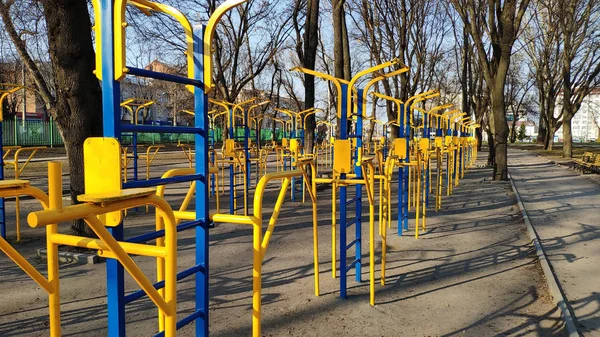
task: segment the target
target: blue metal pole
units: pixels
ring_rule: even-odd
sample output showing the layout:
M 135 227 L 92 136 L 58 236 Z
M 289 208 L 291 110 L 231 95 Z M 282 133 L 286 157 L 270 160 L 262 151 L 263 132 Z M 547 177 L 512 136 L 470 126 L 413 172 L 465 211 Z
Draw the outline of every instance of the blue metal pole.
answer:
M 425 191 L 425 207 L 429 207 L 430 185 L 430 165 L 429 154 L 427 154 L 428 161 L 426 165 L 426 170 L 424 170 L 426 186 Z M 424 138 L 428 140 L 428 143 L 431 142 L 430 131 L 429 116 L 428 114 L 426 119 L 425 114 L 423 115 L 424 125 L 424 132 Z M 427 151 L 429 151 L 429 147 L 428 146 Z
M 295 116 L 292 116 L 291 124 L 290 137 L 290 141 L 293 140 L 297 140 L 296 135 L 296 120 Z M 296 189 L 296 178 L 292 176 L 291 181 L 291 201 L 294 202 L 296 201 L 295 195 Z M 292 169 L 295 162 L 294 158 L 292 155 L 290 158 L 290 168 Z
M 0 236 L 6 240 L 6 233 L 5 210 L 5 201 L 2 197 L 0 200 Z M 3 124 L 0 120 L 0 180 L 4 180 L 4 171 L 3 150 Z
M 362 265 L 361 260 L 362 230 L 362 191 L 363 185 L 357 183 L 356 188 L 355 217 L 356 215 L 355 234 L 355 261 L 357 261 L 355 265 L 355 276 L 356 282 L 361 282 L 361 269 Z M 362 150 L 363 140 L 362 142 L 363 120 L 362 114 L 363 98 L 364 89 L 359 89 L 357 95 L 358 96 L 357 105 L 358 109 L 357 114 L 357 118 L 355 130 L 356 144 L 355 154 L 357 159 L 359 158 L 359 154 Z M 363 178 L 361 166 L 354 165 L 354 168 L 357 179 L 361 179 Z
M 408 108 L 403 104 L 402 109 L 403 113 L 407 108 L 408 110 L 405 119 L 405 129 L 404 136 L 406 140 L 406 154 L 405 162 L 410 164 L 410 143 L 411 131 L 410 116 L 412 115 L 412 111 L 409 106 Z M 408 195 L 409 183 L 409 170 L 405 168 L 403 177 L 404 185 L 404 198 L 403 202 L 404 212 L 403 223 L 405 231 L 408 230 L 408 201 L 409 193 Z
M 231 161 L 229 169 L 230 191 L 229 190 L 230 198 L 230 214 L 235 214 L 235 208 L 234 203 L 235 198 L 234 191 L 236 187 L 234 186 L 235 184 L 234 174 L 235 172 L 234 168 L 233 157 L 229 157 L 230 161 Z M 228 112 L 229 116 L 229 121 L 228 130 L 229 138 L 235 142 L 235 131 L 233 127 L 234 119 L 233 110 L 230 108 Z
M 114 66 L 114 49 L 113 40 L 114 32 L 113 19 L 114 13 L 112 0 L 101 0 L 102 40 L 102 77 L 103 125 L 103 133 L 104 137 L 109 137 L 120 138 L 120 83 L 115 81 Z M 106 262 L 107 292 L 108 337 L 125 337 L 125 309 L 124 286 L 124 270 L 122 265 L 115 259 L 108 258 Z M 108 229 L 117 240 L 123 240 L 123 224 L 117 226 Z
M 246 177 L 247 188 L 250 188 L 251 184 L 251 170 L 249 152 L 249 142 L 250 136 L 248 111 L 244 111 L 244 151 L 245 155 Z
M 403 220 L 406 215 L 404 205 L 405 185 L 404 176 L 405 167 L 401 166 L 398 171 L 398 188 L 399 194 L 398 199 L 398 218 L 397 222 L 398 228 L 398 235 L 402 237 L 403 227 Z M 398 127 L 398 131 L 397 138 L 403 138 L 405 133 L 404 124 L 404 103 L 400 107 L 400 124 Z
M 209 213 L 209 191 L 206 178 L 209 171 L 208 164 L 208 96 L 204 91 L 203 87 L 195 87 L 195 125 L 202 131 L 195 135 L 196 169 L 196 174 L 205 177 L 197 180 L 196 197 L 196 219 L 200 220 L 200 224 L 196 228 L 196 264 L 205 267 L 196 276 L 196 293 L 195 297 L 196 303 L 196 310 L 203 313 L 196 321 L 196 336 L 203 337 L 208 336 L 209 332 L 209 223 L 208 215 Z M 194 46 L 195 74 L 196 80 L 202 80 L 204 76 L 204 66 L 203 62 L 204 46 L 203 40 L 205 27 L 196 30 L 194 38 Z
M 346 203 L 347 199 L 347 186 L 342 185 L 339 187 L 340 193 L 339 201 L 340 203 L 340 219 L 339 223 L 340 229 L 340 238 L 339 242 L 340 250 L 340 297 L 344 300 L 347 296 L 347 252 L 346 248 L 347 242 L 347 207 Z M 347 102 L 348 98 L 347 93 L 347 84 L 342 84 L 342 92 L 341 103 L 342 109 L 340 113 L 339 128 L 340 126 L 340 139 L 344 140 L 348 139 L 347 120 L 348 122 Z M 346 179 L 346 174 L 340 174 L 340 179 Z

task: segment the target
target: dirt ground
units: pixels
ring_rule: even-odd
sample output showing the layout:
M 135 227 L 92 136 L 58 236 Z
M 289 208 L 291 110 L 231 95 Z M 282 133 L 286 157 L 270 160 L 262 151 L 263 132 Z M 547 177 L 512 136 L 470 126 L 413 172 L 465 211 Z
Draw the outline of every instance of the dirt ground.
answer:
M 363 255 L 362 283 L 357 283 L 350 272 L 348 300 L 339 299 L 339 280 L 331 278 L 331 189 L 327 188 L 319 192 L 319 245 L 321 296 L 314 297 L 313 280 L 311 204 L 286 201 L 266 256 L 263 268 L 263 336 L 564 336 L 562 321 L 548 294 L 514 196 L 509 184 L 490 182 L 491 170 L 479 166 L 470 171 L 452 196 L 444 198 L 440 212 L 428 211 L 428 231 L 415 241 L 412 220 L 410 232 L 398 238 L 395 225 L 388 236 L 387 286 L 377 285 L 376 307 L 368 304 L 368 255 Z M 220 224 L 210 232 L 210 336 L 251 336 L 252 256 L 252 232 L 246 225 Z M 61 288 L 63 336 L 106 336 L 105 265 L 68 265 L 61 266 Z M 5 256 L 0 253 L 0 336 L 48 336 L 47 299 L 45 293 Z M 127 306 L 127 336 L 149 336 L 157 331 L 156 309 L 148 299 L 141 299 Z M 35 258 L 35 249 L 41 246 L 43 233 L 23 225 L 23 241 L 14 246 L 42 269 L 45 263 Z M 130 236 L 150 230 L 154 225 L 153 215 L 142 213 L 129 213 L 126 222 L 126 235 Z M 179 235 L 179 269 L 194 265 L 194 233 L 184 232 Z M 194 306 L 193 277 L 178 284 L 179 315 L 189 314 Z M 153 278 L 155 268 L 153 259 L 136 257 L 135 261 Z M 265 218 L 270 216 L 276 192 L 273 188 L 267 195 Z M 164 159 L 169 166 L 156 162 L 156 173 L 174 167 L 174 159 Z M 12 224 L 14 217 L 14 202 L 7 201 L 7 223 Z M 363 252 L 368 252 L 368 227 L 363 225 Z M 184 185 L 172 191 L 170 201 L 182 198 Z M 179 336 L 194 336 L 193 324 L 179 331 Z M 377 277 L 379 277 L 381 240 L 377 237 Z M 37 208 L 33 201 L 24 201 L 24 213 Z M 137 290 L 135 283 L 127 276 L 126 292 Z M 14 241 L 14 226 L 9 225 L 9 238 Z M 45 183 L 43 178 L 36 178 L 40 185 Z

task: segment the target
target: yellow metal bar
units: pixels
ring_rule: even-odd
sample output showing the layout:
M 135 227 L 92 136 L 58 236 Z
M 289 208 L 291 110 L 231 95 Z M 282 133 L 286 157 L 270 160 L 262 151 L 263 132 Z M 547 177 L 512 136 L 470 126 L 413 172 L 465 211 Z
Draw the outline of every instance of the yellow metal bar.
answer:
M 206 26 L 203 42 L 204 44 L 204 78 L 205 92 L 208 93 L 212 90 L 213 85 L 212 54 L 213 47 L 212 43 L 215 30 L 217 25 L 224 14 L 233 8 L 248 1 L 249 0 L 227 0 L 218 7 L 216 9 L 211 16 Z
M 48 282 L 52 285 L 53 291 L 49 293 L 49 300 L 48 304 L 49 308 L 50 336 L 57 337 L 61 335 L 60 298 L 59 266 L 58 253 L 58 245 L 53 244 L 50 239 L 54 235 L 58 232 L 58 225 L 56 223 L 46 226 L 47 267 Z M 62 209 L 62 167 L 60 162 L 50 162 L 48 165 L 48 188 L 49 192 L 48 201 L 48 205 L 50 210 Z
M 291 180 L 290 178 L 284 178 L 282 184 L 278 197 L 275 204 L 271 218 L 269 222 L 263 238 L 261 244 L 261 260 L 263 260 L 266 253 L 266 249 L 268 248 L 271 236 L 272 236 L 276 222 L 285 199 L 285 196 Z
M 42 288 L 48 293 L 55 291 L 48 280 L 36 269 L 17 251 L 4 239 L 0 237 L 0 249 L 12 260 L 34 281 Z
M 50 242 L 57 245 L 64 245 L 90 249 L 99 250 L 98 254 L 102 256 L 107 256 L 112 258 L 116 255 L 111 254 L 109 246 L 103 241 L 96 239 L 72 235 L 70 235 L 55 233 L 50 238 Z M 160 247 L 151 245 L 123 242 L 119 242 L 120 245 L 127 254 L 143 256 L 165 258 L 167 254 L 164 247 Z

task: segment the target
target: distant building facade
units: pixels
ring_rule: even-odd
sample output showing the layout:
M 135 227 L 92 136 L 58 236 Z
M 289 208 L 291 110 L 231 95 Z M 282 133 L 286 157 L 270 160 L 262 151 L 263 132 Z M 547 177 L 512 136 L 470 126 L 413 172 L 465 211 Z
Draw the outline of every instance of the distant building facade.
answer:
M 578 142 L 596 142 L 600 133 L 600 88 L 596 88 L 585 98 L 579 110 L 572 119 L 572 131 L 573 141 Z M 563 139 L 563 129 L 561 126 L 555 135 L 555 140 L 562 141 Z M 562 105 L 560 104 L 563 97 L 559 96 L 558 103 L 555 112 L 555 117 L 561 113 Z

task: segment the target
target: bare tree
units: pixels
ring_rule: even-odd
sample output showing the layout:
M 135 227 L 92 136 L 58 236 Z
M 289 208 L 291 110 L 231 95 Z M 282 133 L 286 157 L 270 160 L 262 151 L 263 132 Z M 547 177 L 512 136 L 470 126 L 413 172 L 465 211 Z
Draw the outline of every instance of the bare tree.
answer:
M 440 1 L 426 0 L 384 0 L 375 2 L 364 0 L 355 0 L 350 13 L 357 31 L 352 35 L 353 39 L 360 41 L 368 52 L 374 64 L 380 64 L 393 58 L 399 58 L 401 62 L 409 67 L 410 71 L 393 78 L 382 80 L 381 85 L 384 94 L 405 100 L 419 92 L 428 90 L 434 87 L 438 88 L 449 84 L 448 77 L 438 75 L 442 71 L 441 66 L 444 62 L 444 54 L 448 52 L 448 48 L 444 46 L 444 40 L 450 32 L 450 28 L 445 24 L 445 14 L 443 5 Z M 386 109 L 389 121 L 397 118 L 397 110 L 390 101 L 386 101 Z M 453 95 L 448 85 L 448 89 L 444 94 Z M 394 126 L 393 135 L 397 134 Z M 456 94 L 459 90 L 452 89 Z
M 563 38 L 562 67 L 562 116 L 563 138 L 563 157 L 570 158 L 572 154 L 572 129 L 571 125 L 572 119 L 581 106 L 585 98 L 600 82 L 598 75 L 600 74 L 600 37 L 597 33 L 600 29 L 600 0 L 575 0 L 567 1 L 553 0 L 548 2 L 548 7 L 558 19 Z
M 493 135 L 494 148 L 495 152 L 494 159 L 494 168 L 493 179 L 498 180 L 508 180 L 507 159 L 507 143 L 509 132 L 506 117 L 506 109 L 504 93 L 506 78 L 509 69 L 513 45 L 518 35 L 525 12 L 531 0 L 490 0 L 486 2 L 478 0 L 450 0 L 454 7 L 462 19 L 463 23 L 467 28 L 476 48 L 476 54 L 489 90 L 492 113 L 490 124 Z M 480 31 L 478 27 L 486 27 Z M 488 47 L 492 50 L 488 54 Z
M 528 56 L 528 60 L 538 93 L 539 109 L 539 124 L 538 143 L 544 144 L 544 149 L 552 150 L 554 135 L 561 125 L 562 112 L 555 117 L 555 111 L 558 94 L 562 85 L 561 67 L 562 39 L 557 19 L 541 1 L 534 1 L 530 13 L 530 23 L 524 30 L 525 45 L 524 49 Z
M 88 12 L 87 2 L 74 0 L 40 0 L 43 10 L 49 53 L 57 90 L 51 90 L 40 69 L 21 38 L 22 34 L 17 31 L 14 21 L 13 8 L 17 7 L 14 0 L 0 0 L 0 14 L 6 31 L 12 43 L 34 80 L 36 89 L 57 123 L 59 131 L 63 138 L 69 163 L 71 200 L 77 203 L 77 195 L 84 193 L 83 148 L 84 141 L 90 136 L 102 136 L 102 101 L 99 83 L 93 73 L 95 66 L 95 56 L 92 44 L 91 31 L 91 24 Z M 73 223 L 72 230 L 77 234 L 92 233 L 82 220 Z

